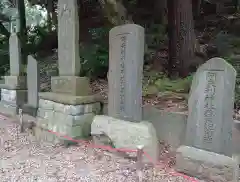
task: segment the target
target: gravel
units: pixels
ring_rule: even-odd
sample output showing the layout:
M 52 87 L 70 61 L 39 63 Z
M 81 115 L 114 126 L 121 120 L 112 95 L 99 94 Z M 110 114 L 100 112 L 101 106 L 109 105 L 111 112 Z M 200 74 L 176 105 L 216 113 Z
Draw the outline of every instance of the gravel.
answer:
M 84 145 L 74 146 L 67 148 L 59 145 L 55 145 L 45 142 L 37 142 L 32 134 L 23 133 L 19 133 L 19 126 L 9 120 L 0 120 L 0 170 L 1 182 L 62 182 L 73 182 L 77 181 L 82 182 L 134 182 L 139 180 L 135 172 L 131 166 L 134 165 L 134 161 L 127 159 L 115 154 L 99 149 L 90 148 Z M 178 175 L 171 169 L 163 165 L 156 167 L 145 166 L 143 172 L 143 181 L 164 182 L 187 182 L 194 181 Z

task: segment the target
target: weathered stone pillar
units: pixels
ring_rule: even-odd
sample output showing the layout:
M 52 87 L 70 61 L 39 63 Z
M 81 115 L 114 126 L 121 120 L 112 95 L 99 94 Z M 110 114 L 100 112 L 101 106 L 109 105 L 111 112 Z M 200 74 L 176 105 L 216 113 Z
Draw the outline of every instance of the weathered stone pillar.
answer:
M 10 67 L 10 76 L 6 76 L 4 77 L 5 83 L 0 85 L 1 90 L 1 94 L 0 111 L 4 114 L 11 116 L 15 116 L 18 112 L 18 108 L 22 106 L 26 101 L 27 97 L 27 92 L 26 77 L 21 74 L 22 69 L 21 56 L 21 52 L 20 41 L 16 33 L 14 32 L 10 35 L 9 41 L 9 45 Z
M 79 47 L 79 21 L 77 0 L 58 0 L 58 13 L 59 11 L 58 20 L 58 58 L 59 76 L 51 77 L 51 88 L 52 92 L 39 93 L 40 100 L 39 103 L 38 116 L 39 120 L 38 123 L 41 127 L 75 138 L 89 137 L 90 133 L 91 123 L 95 114 L 100 111 L 100 103 L 97 99 L 97 96 L 91 94 L 91 91 L 89 85 L 89 79 L 86 77 L 79 77 L 81 68 L 80 64 Z M 53 140 L 53 136 L 49 136 Z
M 109 71 L 108 84 L 109 88 L 108 99 L 108 116 L 95 116 L 91 128 L 91 133 L 93 137 L 93 142 L 98 143 L 112 145 L 116 148 L 125 148 L 138 149 L 138 146 L 144 146 L 144 152 L 148 153 L 155 162 L 157 160 L 159 153 L 159 147 L 156 132 L 151 122 L 146 121 L 142 121 L 142 80 L 143 74 L 144 42 L 144 28 L 135 24 L 125 24 L 125 25 L 114 27 L 109 33 Z M 143 161 L 150 162 L 145 155 Z M 130 154 L 132 157 L 134 154 Z

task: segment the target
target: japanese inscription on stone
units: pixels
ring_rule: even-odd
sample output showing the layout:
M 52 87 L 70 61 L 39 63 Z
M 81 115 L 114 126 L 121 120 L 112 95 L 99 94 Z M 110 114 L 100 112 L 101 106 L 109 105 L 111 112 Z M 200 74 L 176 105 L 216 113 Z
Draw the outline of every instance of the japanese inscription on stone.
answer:
M 215 101 L 216 87 L 215 82 L 216 84 L 216 72 L 207 72 L 206 76 L 207 84 L 204 92 L 205 96 L 204 101 L 204 135 L 203 137 L 205 142 L 209 142 L 211 143 L 213 138 L 214 128 L 213 117 L 216 116 L 216 111 L 215 113 L 216 108 Z
M 125 81 L 124 68 L 125 64 L 124 64 L 126 57 L 126 35 L 122 35 L 124 36 L 121 36 L 120 41 L 121 39 L 121 46 L 120 57 L 121 61 L 120 62 L 120 112 L 124 114 L 125 106 L 124 108 L 125 98 L 125 89 L 124 91 L 125 85 Z
M 190 95 L 188 102 L 188 119 L 187 124 L 186 139 L 185 144 L 190 146 L 217 153 L 222 154 L 229 156 L 232 156 L 232 138 L 233 116 L 234 95 L 236 76 L 236 72 L 234 68 L 228 63 L 224 59 L 218 58 L 212 58 L 205 63 L 199 67 L 193 79 L 191 88 Z
M 138 25 L 132 24 L 128 24 L 113 28 L 109 34 L 109 70 L 108 83 L 109 87 L 108 106 L 108 115 L 117 118 L 136 122 L 141 121 L 142 117 L 142 81 L 143 69 L 144 43 L 144 28 Z

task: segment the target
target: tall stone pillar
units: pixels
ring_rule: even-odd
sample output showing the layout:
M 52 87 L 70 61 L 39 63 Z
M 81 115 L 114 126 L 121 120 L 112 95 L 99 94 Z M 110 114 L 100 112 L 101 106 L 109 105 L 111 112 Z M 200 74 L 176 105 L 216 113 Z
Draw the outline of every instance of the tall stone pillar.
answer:
M 20 41 L 16 32 L 12 32 L 10 37 L 9 40 L 9 45 L 10 67 L 10 76 L 5 76 L 4 78 L 5 82 L 4 84 L 0 84 L 1 92 L 0 112 L 7 115 L 12 116 L 16 116 L 17 113 L 18 115 L 18 109 L 26 102 L 27 98 L 27 90 L 26 77 L 22 75 L 21 70 L 22 72 L 21 54 L 21 50 Z
M 38 115 L 41 124 L 48 129 L 67 135 L 73 138 L 77 138 L 88 137 L 90 134 L 91 123 L 94 116 L 96 114 L 100 111 L 100 103 L 95 95 L 92 95 L 89 85 L 89 79 L 86 77 L 79 77 L 81 69 L 79 51 L 79 21 L 77 0 L 58 0 L 58 5 L 58 60 L 59 76 L 51 77 L 51 88 L 52 92 L 39 93 L 40 97 Z

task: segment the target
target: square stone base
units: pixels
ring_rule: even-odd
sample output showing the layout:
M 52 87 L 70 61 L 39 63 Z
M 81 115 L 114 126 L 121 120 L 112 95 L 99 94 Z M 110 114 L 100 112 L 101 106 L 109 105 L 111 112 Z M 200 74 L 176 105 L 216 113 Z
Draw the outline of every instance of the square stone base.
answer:
M 16 89 L 26 89 L 27 87 L 27 83 L 26 76 L 6 76 L 4 77 L 5 81 L 5 85 L 7 85 L 11 88 Z
M 79 96 L 74 96 L 66 94 L 61 93 L 47 92 L 40 92 L 39 94 L 39 98 L 43 100 L 47 100 L 67 105 L 81 105 L 93 103 L 98 102 L 100 102 L 101 98 L 99 95 L 95 95 Z
M 23 113 L 27 114 L 33 117 L 36 117 L 37 116 L 37 112 L 38 108 L 35 108 L 27 104 L 24 104 L 22 108 L 23 109 Z
M 182 146 L 177 149 L 176 162 L 176 171 L 184 173 L 191 176 L 196 177 L 202 180 L 210 181 L 215 182 L 237 182 L 238 180 L 239 174 L 238 164 L 237 160 L 224 155 L 221 155 L 216 153 L 203 150 L 192 147 L 186 146 Z
M 0 112 L 6 115 L 11 117 L 15 117 L 18 113 L 19 107 L 20 109 L 25 102 L 26 102 L 27 98 L 27 90 L 19 90 L 3 89 L 2 87 L 1 92 L 0 110 Z
M 36 123 L 38 128 L 41 128 L 55 132 L 61 135 L 63 135 L 73 138 L 71 139 L 87 138 L 90 136 L 91 128 L 91 124 L 95 115 L 100 113 L 101 107 L 100 103 L 92 98 L 91 102 L 80 102 L 75 105 L 63 103 L 56 100 L 52 100 L 44 99 L 40 96 L 38 112 L 37 113 L 37 121 Z M 63 137 L 57 137 L 60 141 L 64 141 L 64 143 L 71 141 Z M 42 136 L 49 136 L 50 139 L 43 139 L 48 141 L 52 141 L 52 134 L 47 134 Z M 90 96 L 86 96 L 85 101 L 89 101 Z M 66 95 L 61 94 L 63 99 Z M 37 129 L 38 133 L 42 132 Z M 54 96 L 57 93 L 53 93 Z M 47 131 L 42 131 L 44 133 Z
M 3 101 L 9 103 L 10 105 L 17 106 L 22 106 L 25 102 L 26 104 L 27 98 L 27 90 L 20 90 L 8 89 L 2 88 L 1 91 L 1 101 Z
M 18 113 L 18 107 L 16 106 L 14 106 L 7 102 L 1 101 L 0 102 L 0 113 L 1 113 L 7 116 L 12 117 L 16 117 Z
M 62 93 L 75 96 L 86 96 L 90 94 L 89 79 L 86 77 L 68 76 L 54 76 L 56 77 L 51 77 L 51 88 L 52 92 L 58 93 Z

